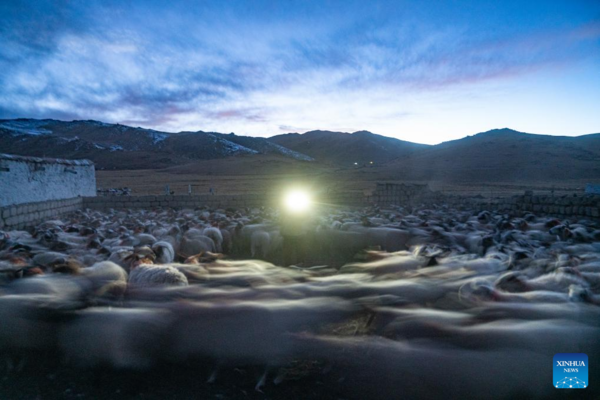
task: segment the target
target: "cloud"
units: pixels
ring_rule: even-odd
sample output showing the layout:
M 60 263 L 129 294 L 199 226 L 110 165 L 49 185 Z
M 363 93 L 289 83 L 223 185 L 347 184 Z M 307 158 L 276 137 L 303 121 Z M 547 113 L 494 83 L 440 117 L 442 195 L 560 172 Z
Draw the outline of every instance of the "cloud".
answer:
M 514 28 L 500 24 L 494 28 L 480 21 L 501 17 L 480 14 L 447 21 L 434 4 L 407 2 L 378 2 L 367 8 L 362 2 L 326 3 L 320 6 L 239 2 L 165 3 L 145 2 L 8 2 L 0 7 L 0 86 L 0 114 L 4 117 L 36 117 L 98 119 L 109 122 L 130 123 L 163 130 L 219 130 L 262 135 L 299 130 L 305 126 L 315 129 L 382 129 L 389 132 L 407 122 L 422 119 L 425 125 L 432 117 L 431 102 L 464 96 L 470 90 L 472 96 L 479 96 L 480 85 L 508 81 L 597 60 L 600 23 L 574 14 L 568 24 L 555 28 L 553 22 L 530 26 L 516 19 Z M 512 6 L 506 5 L 505 15 L 511 15 Z

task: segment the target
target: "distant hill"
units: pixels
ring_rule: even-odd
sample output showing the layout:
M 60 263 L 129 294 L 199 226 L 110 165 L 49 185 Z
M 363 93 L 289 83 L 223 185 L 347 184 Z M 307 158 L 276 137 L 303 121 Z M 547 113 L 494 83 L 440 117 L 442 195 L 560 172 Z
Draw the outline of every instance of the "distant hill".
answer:
M 368 164 L 372 161 L 378 165 L 398 158 L 407 156 L 431 146 L 414 143 L 379 135 L 366 131 L 361 131 L 350 133 L 316 130 L 301 134 L 291 133 L 274 136 L 268 140 L 293 150 L 311 156 L 317 161 L 344 166 L 352 166 L 356 161 L 359 165 Z
M 300 172 L 313 173 L 328 171 L 338 175 L 343 168 L 354 172 L 362 179 L 368 176 L 370 180 L 402 180 L 450 182 L 506 182 L 559 181 L 572 180 L 600 182 L 600 133 L 571 137 L 530 134 L 508 129 L 496 129 L 432 146 L 413 143 L 362 131 L 351 133 L 317 130 L 302 134 L 292 133 L 275 136 L 269 139 L 201 131 L 172 133 L 93 121 L 75 121 L 67 122 L 54 120 L 15 119 L 0 121 L 0 153 L 78 159 L 84 158 L 93 160 L 100 169 L 158 169 L 167 168 L 174 173 L 219 175 L 215 165 L 232 175 L 245 174 L 251 175 L 259 170 L 263 173 L 284 174 Z M 366 165 L 371 168 L 354 168 L 354 164 Z
M 381 176 L 388 178 L 402 177 L 415 180 L 500 182 L 515 181 L 542 181 L 584 179 L 600 180 L 600 134 L 593 134 L 575 137 L 570 137 L 530 134 L 504 128 L 492 130 L 430 147 L 389 163 L 380 169 Z
M 53 120 L 15 119 L 13 120 L 0 120 L 0 152 L 14 154 L 44 157 L 53 157 L 77 159 L 85 158 L 94 161 L 100 169 L 154 169 L 186 164 L 199 160 L 206 160 L 245 155 L 269 154 L 304 161 L 312 161 L 311 157 L 299 153 L 262 138 L 247 137 L 213 132 L 191 132 L 169 133 L 117 124 L 111 124 L 95 121 L 73 121 L 69 122 Z

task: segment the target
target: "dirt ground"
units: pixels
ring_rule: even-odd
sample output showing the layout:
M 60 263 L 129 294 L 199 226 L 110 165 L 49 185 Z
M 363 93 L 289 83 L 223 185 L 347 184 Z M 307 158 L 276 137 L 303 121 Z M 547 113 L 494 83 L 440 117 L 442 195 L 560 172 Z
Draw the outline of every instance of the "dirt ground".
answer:
M 260 367 L 225 368 L 214 383 L 206 383 L 214 366 L 212 363 L 194 362 L 179 364 L 165 363 L 149 370 L 138 371 L 126 370 L 118 370 L 108 367 L 86 368 L 74 368 L 54 360 L 49 356 L 28 361 L 21 371 L 2 372 L 0 380 L 0 399 L 5 400 L 32 399 L 48 400 L 69 399 L 150 399 L 154 400 L 187 399 L 219 399 L 223 400 L 238 399 L 337 399 L 339 390 L 332 374 L 327 375 L 323 373 L 323 365 L 317 362 L 311 363 L 290 363 L 287 367 L 292 369 L 285 381 L 277 385 L 273 383 L 276 373 L 272 374 L 262 393 L 258 392 L 254 388 L 263 371 Z
M 248 399 L 300 399 L 304 400 L 331 399 L 341 400 L 355 398 L 345 389 L 343 368 L 336 368 L 317 360 L 288 360 L 270 368 L 267 380 L 261 392 L 254 387 L 265 370 L 265 366 L 225 366 L 220 369 L 215 382 L 207 383 L 216 365 L 215 360 L 194 360 L 183 362 L 165 360 L 160 364 L 144 370 L 117 369 L 107 366 L 81 367 L 68 363 L 57 354 L 50 353 L 39 353 L 5 359 L 0 368 L 0 400 L 19 400 L 23 399 L 50 400 L 92 399 L 97 400 L 141 399 L 148 400 L 216 399 L 221 400 Z M 369 335 L 369 314 L 361 314 L 342 324 L 322 327 L 324 333 L 339 336 Z M 273 382 L 280 377 L 280 383 Z

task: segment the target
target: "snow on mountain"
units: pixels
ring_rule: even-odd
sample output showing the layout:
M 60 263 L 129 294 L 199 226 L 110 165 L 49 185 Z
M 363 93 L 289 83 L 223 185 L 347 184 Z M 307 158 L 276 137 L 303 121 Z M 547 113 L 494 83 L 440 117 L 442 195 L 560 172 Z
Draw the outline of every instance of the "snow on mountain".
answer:
M 220 134 L 216 132 L 188 132 L 170 133 L 119 124 L 110 124 L 93 120 L 79 121 L 70 121 L 20 119 L 16 120 L 0 120 L 0 147 L 4 152 L 21 155 L 46 156 L 65 158 L 85 158 L 93 160 L 100 168 L 139 168 L 143 169 L 160 168 L 184 164 L 197 160 L 208 160 L 240 155 L 274 154 L 303 161 L 311 161 L 310 157 L 275 144 L 263 138 Z
M 23 135 L 41 135 L 52 134 L 52 131 L 40 127 L 47 123 L 47 120 L 18 119 L 14 120 L 0 120 L 0 127 L 10 131 L 14 136 Z

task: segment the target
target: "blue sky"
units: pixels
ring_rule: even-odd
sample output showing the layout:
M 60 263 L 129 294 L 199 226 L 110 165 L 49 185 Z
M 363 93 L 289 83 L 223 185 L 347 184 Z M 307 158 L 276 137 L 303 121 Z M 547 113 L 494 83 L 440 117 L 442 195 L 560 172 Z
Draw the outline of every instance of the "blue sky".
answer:
M 508 127 L 526 132 L 562 135 L 577 135 L 600 132 L 600 2 L 595 0 L 543 1 L 273 1 L 51 1 L 7 1 L 0 2 L 0 118 L 95 119 L 169 131 L 206 130 L 261 136 L 318 129 L 349 131 L 366 130 L 411 141 L 432 144 L 495 128 Z

